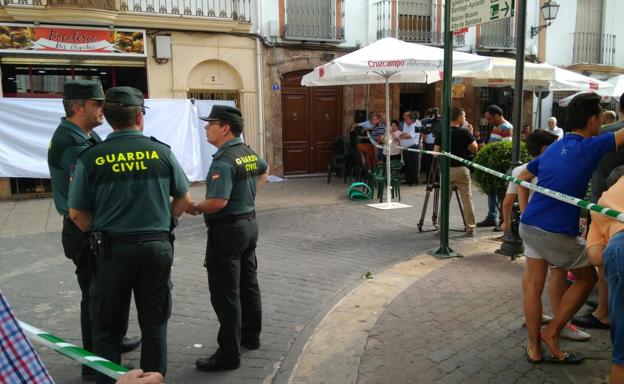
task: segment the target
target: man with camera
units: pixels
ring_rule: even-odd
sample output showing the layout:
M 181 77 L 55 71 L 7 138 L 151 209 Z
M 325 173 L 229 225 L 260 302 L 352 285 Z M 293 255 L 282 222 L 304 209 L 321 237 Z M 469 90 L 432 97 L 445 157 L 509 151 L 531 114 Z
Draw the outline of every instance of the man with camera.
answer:
M 465 230 L 468 237 L 474 237 L 476 224 L 474 207 L 472 199 L 470 171 L 467 166 L 459 161 L 450 159 L 450 183 L 456 185 L 464 209 L 466 226 Z M 461 128 L 465 121 L 465 113 L 463 109 L 454 107 L 451 111 L 450 151 L 454 155 L 467 160 L 471 158 L 478 150 L 478 145 L 473 135 L 467 129 Z M 436 135 L 436 139 L 434 151 L 441 151 L 441 135 Z

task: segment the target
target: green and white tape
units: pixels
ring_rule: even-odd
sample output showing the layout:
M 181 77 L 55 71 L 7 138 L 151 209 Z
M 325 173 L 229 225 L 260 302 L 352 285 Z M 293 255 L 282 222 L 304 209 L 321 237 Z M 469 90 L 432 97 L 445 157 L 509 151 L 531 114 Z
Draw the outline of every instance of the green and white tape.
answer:
M 419 152 L 431 155 L 442 155 L 458 161 L 474 168 L 492 175 L 517 184 L 528 189 L 541 193 L 557 200 L 589 210 L 593 211 L 624 223 L 624 213 L 613 209 L 589 202 L 584 200 L 542 187 L 514 177 L 510 176 L 480 165 L 457 156 L 447 152 L 438 152 L 419 149 L 405 148 L 404 150 L 415 152 Z M 368 131 L 368 137 L 376 148 L 384 148 L 385 146 L 378 144 L 370 135 Z M 399 146 L 391 146 L 399 148 Z
M 40 343 L 62 354 L 94 369 L 114 379 L 118 379 L 123 374 L 129 370 L 119 365 L 65 341 L 64 340 L 21 321 L 18 321 L 20 326 L 29 337 L 30 339 Z

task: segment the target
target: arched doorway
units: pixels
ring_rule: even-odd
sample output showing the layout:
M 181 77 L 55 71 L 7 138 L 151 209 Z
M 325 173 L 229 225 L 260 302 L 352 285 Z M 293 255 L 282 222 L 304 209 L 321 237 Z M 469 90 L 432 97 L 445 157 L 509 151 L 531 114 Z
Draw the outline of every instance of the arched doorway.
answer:
M 300 174 L 326 172 L 332 153 L 332 143 L 335 137 L 345 134 L 342 127 L 342 87 L 301 87 L 301 77 L 311 70 L 304 70 L 283 74 L 282 79 L 282 139 L 284 174 Z
M 242 87 L 242 80 L 236 69 L 227 63 L 219 60 L 207 60 L 195 66 L 189 74 L 187 80 L 187 98 L 201 100 L 229 100 L 234 101 L 237 107 L 240 108 L 240 96 L 239 91 Z

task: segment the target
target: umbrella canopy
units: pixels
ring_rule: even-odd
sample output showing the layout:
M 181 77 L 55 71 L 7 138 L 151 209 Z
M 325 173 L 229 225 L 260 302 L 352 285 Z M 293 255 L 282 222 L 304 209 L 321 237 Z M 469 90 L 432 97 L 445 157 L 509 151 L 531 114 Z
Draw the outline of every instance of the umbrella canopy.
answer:
M 318 86 L 360 84 L 386 83 L 386 78 L 389 83 L 431 83 L 442 79 L 444 49 L 407 42 L 392 38 L 384 38 L 358 50 L 333 60 L 329 63 L 318 67 L 312 72 L 304 76 L 302 80 L 302 86 Z M 453 52 L 453 76 L 458 76 L 473 71 L 480 71 L 487 70 L 490 66 L 490 58 L 459 52 Z
M 606 81 L 606 83 L 611 84 L 613 88 L 601 89 L 597 92 L 604 96 L 611 96 L 619 100 L 620 96 L 624 93 L 624 75 L 619 75 Z
M 594 92 L 596 91 L 581 91 L 569 96 L 562 99 L 558 102 L 558 105 L 562 107 L 567 107 L 572 99 L 576 96 L 583 93 Z M 611 96 L 606 95 L 601 95 L 601 103 L 609 103 L 613 97 Z
M 492 57 L 492 68 L 486 71 L 474 72 L 464 76 L 473 79 L 473 85 L 479 87 L 513 86 L 515 81 L 515 73 L 516 63 L 513 59 L 497 57 Z M 555 78 L 555 67 L 553 66 L 525 62 L 524 83 L 524 87 L 548 87 L 550 80 Z
M 612 85 L 578 73 L 561 68 L 555 67 L 555 78 L 551 82 L 549 89 L 555 91 L 575 90 L 584 91 L 595 91 L 612 88 Z M 539 64 L 542 65 L 550 65 L 548 64 Z
M 524 83 L 524 88 L 542 88 L 548 90 L 557 91 L 574 90 L 583 91 L 603 89 L 607 89 L 612 86 L 601 81 L 567 70 L 545 63 L 540 64 L 525 62 Z M 500 58 L 496 57 L 492 59 L 492 66 L 490 70 L 486 71 L 469 73 L 462 77 L 468 77 L 473 79 L 473 84 L 478 87 L 514 86 L 515 80 L 515 60 L 507 58 Z

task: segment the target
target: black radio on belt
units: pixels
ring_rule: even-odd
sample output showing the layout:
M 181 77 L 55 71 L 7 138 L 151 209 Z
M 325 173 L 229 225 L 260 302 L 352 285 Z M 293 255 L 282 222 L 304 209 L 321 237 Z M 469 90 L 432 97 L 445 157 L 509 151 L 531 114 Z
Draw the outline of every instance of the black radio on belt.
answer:
M 103 257 L 107 260 L 109 257 L 109 252 L 110 246 L 109 237 L 106 233 L 102 232 L 90 232 L 89 238 L 90 246 L 92 252 L 94 256 L 99 256 Z

